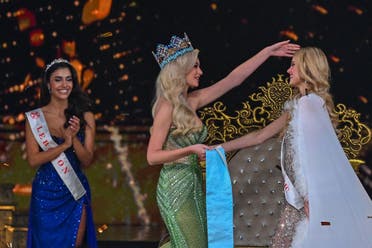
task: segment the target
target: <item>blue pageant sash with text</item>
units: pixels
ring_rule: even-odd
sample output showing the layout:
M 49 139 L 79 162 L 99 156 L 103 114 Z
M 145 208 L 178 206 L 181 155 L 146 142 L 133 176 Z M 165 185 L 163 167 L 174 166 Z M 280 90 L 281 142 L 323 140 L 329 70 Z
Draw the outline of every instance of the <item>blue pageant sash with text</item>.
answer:
M 231 181 L 226 161 L 224 149 L 219 146 L 212 150 L 206 150 L 206 198 L 207 220 L 208 244 L 208 248 L 233 248 L 233 213 L 232 190 Z

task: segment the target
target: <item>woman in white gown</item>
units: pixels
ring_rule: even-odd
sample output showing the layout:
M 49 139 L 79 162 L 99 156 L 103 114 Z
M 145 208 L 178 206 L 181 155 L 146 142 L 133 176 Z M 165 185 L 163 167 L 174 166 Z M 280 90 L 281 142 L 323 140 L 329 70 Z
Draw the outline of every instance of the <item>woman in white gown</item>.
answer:
M 286 200 L 275 235 L 272 241 L 272 247 L 298 247 L 303 248 L 342 247 L 372 248 L 372 202 L 353 170 L 340 144 L 335 131 L 338 117 L 331 113 L 334 106 L 329 90 L 330 70 L 326 56 L 319 48 L 311 47 L 305 47 L 296 52 L 292 59 L 291 65 L 287 72 L 290 76 L 290 85 L 295 88 L 294 97 L 286 103 L 283 113 L 279 118 L 264 128 L 223 144 L 222 145 L 226 152 L 258 144 L 280 132 L 283 138 L 282 147 L 282 171 L 285 182 L 284 189 Z

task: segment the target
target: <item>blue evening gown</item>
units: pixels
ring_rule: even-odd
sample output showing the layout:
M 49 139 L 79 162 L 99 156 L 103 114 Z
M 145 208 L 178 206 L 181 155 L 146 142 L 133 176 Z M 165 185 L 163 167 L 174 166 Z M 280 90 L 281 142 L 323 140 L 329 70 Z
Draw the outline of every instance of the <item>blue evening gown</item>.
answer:
M 80 167 L 80 163 L 71 146 L 65 153 L 82 184 L 86 190 L 86 194 L 77 201 L 76 201 L 55 170 L 51 162 L 41 165 L 38 170 L 33 181 L 29 217 L 27 248 L 43 248 L 56 247 L 61 248 L 74 247 L 82 213 L 83 206 L 86 205 L 86 228 L 84 244 L 91 248 L 97 248 L 96 236 L 91 207 L 91 196 L 88 182 Z M 63 142 L 63 138 L 53 137 L 56 143 L 60 144 Z M 79 133 L 78 137 L 82 142 L 84 139 L 84 133 Z

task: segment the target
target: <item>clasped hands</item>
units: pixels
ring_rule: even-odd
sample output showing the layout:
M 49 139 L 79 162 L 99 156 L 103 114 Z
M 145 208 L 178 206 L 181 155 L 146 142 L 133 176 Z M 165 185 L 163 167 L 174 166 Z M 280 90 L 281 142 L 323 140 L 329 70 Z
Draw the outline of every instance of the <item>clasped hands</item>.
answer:
M 216 145 L 212 146 L 210 146 L 203 144 L 196 144 L 189 147 L 192 149 L 193 154 L 197 154 L 199 161 L 205 161 L 206 157 L 206 151 L 209 150 L 215 149 L 217 147 Z

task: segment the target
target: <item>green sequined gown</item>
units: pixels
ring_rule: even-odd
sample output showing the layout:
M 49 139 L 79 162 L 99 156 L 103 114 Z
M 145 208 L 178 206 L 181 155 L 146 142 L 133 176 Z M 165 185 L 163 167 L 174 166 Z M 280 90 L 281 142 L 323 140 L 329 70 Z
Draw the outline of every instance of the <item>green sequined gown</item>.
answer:
M 202 186 L 202 175 L 196 153 L 173 162 L 165 164 L 161 170 L 157 188 L 157 200 L 161 215 L 165 223 L 170 236 L 170 241 L 160 247 L 164 248 L 166 247 L 177 248 L 207 248 L 206 212 L 205 203 L 205 199 Z M 165 145 L 165 149 L 170 150 L 188 146 L 194 144 L 203 143 L 207 136 L 207 130 L 204 125 L 201 131 L 189 132 L 188 134 L 176 136 L 172 134 L 172 129 L 168 137 Z

